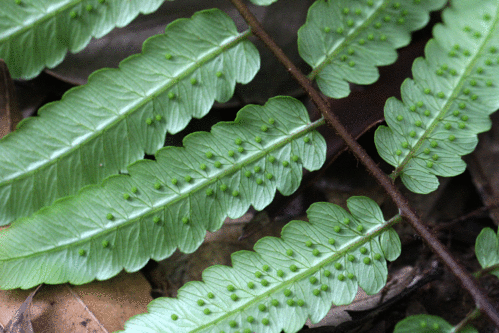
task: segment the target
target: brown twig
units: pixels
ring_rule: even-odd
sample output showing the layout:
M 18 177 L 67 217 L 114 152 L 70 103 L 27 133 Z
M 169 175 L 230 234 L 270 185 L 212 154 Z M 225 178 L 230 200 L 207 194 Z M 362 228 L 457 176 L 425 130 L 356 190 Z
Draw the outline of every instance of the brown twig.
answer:
M 484 206 L 483 206 L 465 215 L 459 217 L 447 222 L 443 222 L 434 227 L 433 230 L 435 232 L 440 230 L 449 228 L 456 224 L 461 223 L 473 217 L 479 216 L 484 213 L 493 209 L 495 209 L 499 208 L 499 204 L 494 204 L 496 205 Z
M 477 278 L 481 278 L 481 277 L 486 275 L 492 272 L 499 270 L 499 264 L 495 264 L 495 265 L 490 266 L 479 270 L 473 273 L 473 276 Z
M 401 215 L 405 218 L 424 240 L 432 250 L 457 278 L 473 298 L 477 307 L 499 328 L 499 314 L 490 302 L 484 292 L 477 287 L 473 278 L 454 258 L 450 253 L 425 226 L 389 177 L 380 169 L 363 148 L 353 138 L 330 110 L 327 102 L 313 86 L 309 79 L 301 72 L 267 33 L 245 4 L 240 0 L 230 0 L 250 27 L 254 35 L 259 38 L 300 85 L 309 96 L 327 122 L 345 142 L 348 147 L 386 191 L 398 207 Z
M 459 323 L 455 326 L 453 332 L 456 333 L 460 332 L 466 328 L 470 322 L 480 317 L 480 310 L 476 308 L 472 311 Z

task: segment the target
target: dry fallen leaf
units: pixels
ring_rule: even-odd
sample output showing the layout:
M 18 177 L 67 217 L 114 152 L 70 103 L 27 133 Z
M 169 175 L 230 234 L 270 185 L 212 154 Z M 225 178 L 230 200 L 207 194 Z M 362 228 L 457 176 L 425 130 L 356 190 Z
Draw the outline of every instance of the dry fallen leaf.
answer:
M 7 67 L 4 61 L 0 59 L 0 138 L 13 131 L 18 123 L 22 120 L 22 115 L 19 109 L 15 93 L 15 87 Z
M 247 223 L 246 223 L 242 229 L 241 235 L 238 239 L 239 241 L 243 240 L 260 231 L 261 230 L 271 222 L 268 213 L 265 211 L 261 211 L 256 213 L 254 217 Z
M 380 305 L 383 302 L 395 297 L 403 291 L 414 279 L 417 273 L 417 269 L 409 266 L 406 266 L 394 273 L 384 289 L 375 295 L 367 295 L 360 287 L 357 295 L 352 303 L 344 306 L 333 306 L 326 316 L 319 322 L 313 325 L 308 319 L 307 324 L 309 328 L 328 327 L 334 327 L 352 320 L 352 318 L 348 311 L 363 311 L 373 309 Z
M 147 311 L 147 305 L 152 299 L 150 295 L 150 286 L 140 272 L 131 274 L 123 272 L 117 276 L 107 281 L 95 281 L 86 285 L 74 286 L 68 284 L 60 285 L 47 285 L 39 292 L 31 303 L 31 315 L 32 331 L 12 331 L 6 330 L 5 333 L 17 332 L 56 333 L 62 332 L 83 333 L 107 333 L 122 330 L 125 322 L 134 315 Z M 9 290 L 0 292 L 0 325 L 8 322 L 20 305 L 30 292 L 30 290 Z
M 194 253 L 188 254 L 184 254 L 177 251 L 170 257 L 164 260 L 158 262 L 156 267 L 152 267 L 147 270 L 148 277 L 154 288 L 154 292 L 159 296 L 176 297 L 178 289 L 186 283 L 195 280 L 201 280 L 201 275 L 204 269 L 213 265 L 231 265 L 231 254 L 240 250 L 251 250 L 256 241 L 264 236 L 279 236 L 284 222 L 280 221 L 271 223 L 268 223 L 268 216 L 266 212 L 256 213 L 251 209 L 246 214 L 237 219 L 226 219 L 222 228 L 215 232 L 208 232 L 204 242 Z M 250 224 L 251 234 L 246 233 L 242 230 Z M 258 223 L 262 218 L 263 224 Z
M 1 332 L 8 333 L 32 333 L 34 332 L 31 321 L 31 307 L 33 298 L 39 290 L 42 285 L 39 285 L 26 299 L 21 305 L 12 318 Z

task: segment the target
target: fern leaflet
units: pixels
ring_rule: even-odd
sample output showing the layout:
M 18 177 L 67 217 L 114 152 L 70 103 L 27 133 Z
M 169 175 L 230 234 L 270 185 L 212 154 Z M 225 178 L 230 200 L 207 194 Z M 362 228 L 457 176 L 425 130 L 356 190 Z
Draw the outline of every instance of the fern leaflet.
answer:
M 490 129 L 491 123 L 488 116 L 499 108 L 499 18 L 497 1 L 481 1 L 461 0 L 452 2 L 453 6 L 443 11 L 444 25 L 437 25 L 434 30 L 435 38 L 428 43 L 425 50 L 426 58 L 419 58 L 414 62 L 413 71 L 414 80 L 408 78 L 401 87 L 402 101 L 390 97 L 385 106 L 385 118 L 389 127 L 381 126 L 376 130 L 375 141 L 378 151 L 385 161 L 396 167 L 391 176 L 395 178 L 400 175 L 403 183 L 412 191 L 418 193 L 428 193 L 435 190 L 438 186 L 437 176 L 454 176 L 463 172 L 466 166 L 460 157 L 473 151 L 477 143 L 477 134 Z
M 455 333 L 455 327 L 447 322 L 442 317 L 422 314 L 420 315 L 414 315 L 404 319 L 397 324 L 394 330 L 394 333 Z M 471 326 L 467 326 L 459 330 L 459 332 L 464 333 L 479 333 L 476 329 Z
M 143 157 L 144 153 L 153 154 L 164 145 L 165 133 L 177 133 L 186 126 L 192 117 L 201 118 L 209 111 L 214 101 L 225 102 L 232 96 L 236 82 L 248 83 L 259 69 L 260 61 L 258 52 L 252 43 L 247 40 L 248 32 L 238 33 L 234 23 L 225 13 L 215 9 L 196 13 L 191 19 L 180 19 L 167 26 L 165 34 L 152 37 L 144 43 L 142 54 L 133 56 L 122 62 L 119 69 L 106 69 L 98 71 L 89 77 L 89 84 L 71 90 L 63 96 L 62 100 L 45 106 L 39 112 L 40 116 L 27 119 L 21 123 L 17 130 L 0 141 L 0 154 L 4 162 L 0 164 L 0 199 L 4 204 L 0 214 L 0 225 L 5 225 L 20 217 L 28 215 L 62 197 L 74 194 L 83 186 L 98 183 L 106 177 L 125 169 L 127 165 Z
M 92 37 L 99 38 L 106 34 L 115 27 L 124 27 L 140 13 L 146 14 L 155 11 L 165 0 L 152 0 L 148 1 L 134 0 L 129 1 L 113 0 L 2 0 L 0 15 L 0 57 L 5 60 L 13 77 L 27 79 L 37 76 L 44 67 L 53 68 L 62 61 L 67 51 L 78 52 L 86 46 Z
M 489 268 L 492 269 L 495 265 L 497 268 L 490 271 L 489 273 L 494 275 L 499 278 L 499 234 L 494 233 L 494 231 L 490 228 L 484 228 L 480 233 L 477 238 L 476 243 L 475 250 L 477 258 L 483 269 Z
M 359 286 L 370 295 L 384 288 L 387 277 L 386 260 L 395 260 L 401 251 L 399 236 L 391 227 L 399 218 L 385 222 L 379 206 L 367 197 L 351 197 L 347 202 L 350 213 L 338 206 L 328 203 L 315 203 L 307 211 L 310 222 L 292 221 L 285 226 L 282 232 L 282 238 L 266 237 L 256 243 L 255 252 L 241 251 L 232 255 L 232 267 L 222 266 L 212 266 L 203 272 L 203 282 L 190 282 L 179 290 L 177 299 L 161 298 L 154 300 L 148 307 L 149 313 L 134 317 L 125 324 L 125 332 L 190 332 L 256 332 L 277 333 L 283 331 L 290 333 L 298 331 L 309 316 L 312 322 L 318 322 L 326 315 L 332 304 L 340 305 L 352 302 Z
M 270 5 L 271 4 L 277 1 L 278 0 L 249 0 L 253 3 L 257 5 L 264 6 Z
M 446 4 L 446 0 L 405 0 L 401 1 L 385 0 L 344 0 L 334 1 L 318 0 L 310 7 L 305 25 L 298 31 L 298 45 L 300 56 L 314 69 L 309 77 L 315 79 L 321 91 L 329 97 L 342 98 L 350 94 L 349 82 L 360 84 L 370 84 L 376 81 L 379 75 L 376 66 L 388 65 L 395 62 L 397 56 L 396 49 L 406 45 L 410 42 L 410 33 L 421 28 L 427 24 L 430 11 L 439 9 Z
M 302 176 L 302 166 L 312 171 L 320 168 L 324 162 L 326 147 L 324 139 L 314 129 L 323 124 L 322 120 L 310 122 L 306 109 L 300 102 L 290 97 L 278 97 L 268 101 L 264 106 L 249 105 L 240 110 L 235 122 L 215 124 L 210 133 L 200 132 L 189 135 L 184 139 L 184 147 L 167 147 L 157 152 L 155 161 L 143 160 L 128 166 L 129 175 L 117 175 L 107 178 L 102 184 L 84 187 L 76 196 L 64 198 L 26 218 L 20 219 L 8 228 L 0 231 L 0 287 L 4 289 L 13 288 L 29 288 L 40 283 L 64 283 L 83 284 L 95 279 L 108 279 L 124 268 L 128 271 L 137 271 L 151 258 L 158 260 L 168 257 L 177 247 L 186 254 L 193 251 L 202 243 L 207 229 L 213 231 L 219 229 L 226 216 L 235 218 L 244 214 L 251 204 L 259 211 L 271 202 L 277 189 L 286 196 L 297 190 Z

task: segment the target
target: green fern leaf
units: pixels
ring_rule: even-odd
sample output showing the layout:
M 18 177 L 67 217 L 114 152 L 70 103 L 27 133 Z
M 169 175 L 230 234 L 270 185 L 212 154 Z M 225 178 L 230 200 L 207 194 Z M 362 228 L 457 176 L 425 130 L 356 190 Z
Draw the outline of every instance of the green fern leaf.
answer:
M 476 255 L 479 262 L 484 269 L 497 265 L 499 265 L 499 235 L 494 233 L 494 231 L 490 228 L 484 228 L 477 237 L 475 249 Z M 499 278 L 499 268 L 489 272 Z
M 427 315 L 425 314 L 421 314 L 408 317 L 398 323 L 394 329 L 394 333 L 455 333 L 454 327 L 442 318 L 438 316 Z M 463 328 L 458 332 L 467 333 L 479 333 L 476 329 L 471 326 L 467 326 Z
M 396 168 L 392 175 L 393 179 L 400 175 L 403 182 L 409 190 L 418 193 L 428 193 L 435 190 L 439 184 L 436 176 L 450 177 L 462 173 L 466 166 L 460 157 L 473 151 L 477 143 L 477 134 L 490 129 L 491 123 L 488 116 L 499 108 L 499 28 L 498 1 L 484 1 L 461 0 L 452 2 L 452 7 L 443 11 L 444 25 L 437 25 L 434 30 L 434 39 L 427 44 L 425 51 L 426 58 L 417 58 L 413 65 L 414 80 L 408 78 L 401 86 L 402 102 L 394 98 L 390 98 L 385 105 L 385 118 L 389 127 L 382 126 L 377 129 L 375 137 L 376 146 L 382 158 Z
M 314 203 L 307 211 L 310 222 L 292 221 L 283 228 L 282 238 L 266 237 L 258 241 L 254 248 L 256 252 L 240 251 L 232 255 L 232 267 L 214 265 L 203 272 L 203 282 L 190 282 L 179 290 L 177 299 L 160 297 L 148 305 L 149 313 L 134 317 L 125 324 L 125 332 L 176 332 L 255 332 L 278 333 L 282 330 L 289 333 L 298 331 L 309 317 L 314 324 L 325 316 L 333 304 L 339 305 L 351 303 L 360 287 L 369 294 L 373 294 L 385 287 L 387 276 L 385 254 L 398 252 L 394 259 L 400 254 L 400 240 L 391 227 L 398 219 L 386 223 L 379 207 L 373 200 L 365 197 L 351 197 L 347 202 L 350 213 L 332 203 Z M 381 237 L 386 234 L 391 242 L 382 242 Z
M 92 37 L 99 38 L 106 34 L 115 27 L 124 27 L 140 13 L 146 14 L 155 11 L 165 0 L 152 0 L 148 1 L 134 0 L 129 1 L 113 0 L 0 0 L 0 57 L 5 60 L 13 77 L 28 79 L 38 75 L 44 67 L 53 68 L 62 61 L 68 50 L 75 53 L 83 49 L 89 42 Z
M 0 288 L 28 288 L 43 282 L 51 284 L 69 282 L 76 284 L 86 283 L 96 278 L 100 280 L 110 278 L 124 268 L 128 271 L 137 271 L 151 258 L 158 260 L 168 257 L 177 247 L 184 252 L 193 252 L 202 242 L 207 230 L 218 230 L 226 216 L 235 218 L 244 214 L 251 204 L 259 211 L 271 202 L 277 189 L 286 196 L 297 190 L 302 176 L 302 167 L 312 170 L 320 168 L 325 160 L 326 145 L 324 139 L 314 129 L 323 124 L 322 120 L 310 122 L 307 111 L 300 102 L 290 97 L 279 97 L 269 100 L 265 106 L 249 105 L 240 110 L 235 122 L 215 124 L 211 133 L 200 132 L 189 135 L 184 140 L 184 147 L 167 147 L 157 152 L 155 161 L 143 160 L 128 166 L 129 175 L 117 175 L 107 178 L 102 185 L 87 186 L 75 196 L 63 198 L 27 218 L 21 219 L 0 233 Z
M 350 91 L 348 82 L 359 84 L 370 84 L 376 81 L 379 75 L 376 67 L 390 64 L 395 62 L 397 56 L 396 49 L 406 45 L 410 42 L 410 33 L 425 26 L 429 19 L 428 12 L 439 9 L 447 2 L 443 0 L 405 0 L 401 1 L 383 0 L 344 0 L 334 1 L 318 0 L 310 7 L 305 25 L 301 27 L 298 33 L 298 46 L 300 55 L 313 69 L 310 78 L 315 79 L 321 91 L 329 97 L 342 98 L 349 95 Z
M 17 130 L 0 141 L 0 155 L 3 161 L 0 165 L 0 201 L 4 204 L 0 213 L 0 225 L 5 225 L 20 217 L 26 216 L 62 197 L 74 194 L 83 186 L 98 183 L 107 176 L 118 173 L 131 163 L 143 157 L 144 153 L 153 154 L 164 145 L 165 133 L 177 133 L 186 126 L 192 117 L 201 118 L 209 111 L 214 101 L 225 102 L 232 96 L 236 82 L 248 83 L 259 69 L 260 61 L 258 52 L 252 43 L 247 40 L 248 32 L 239 34 L 232 20 L 220 10 L 208 10 L 196 14 L 190 19 L 180 19 L 167 26 L 165 34 L 152 37 L 145 42 L 142 54 L 133 56 L 122 62 L 119 69 L 107 69 L 98 71 L 89 77 L 89 84 L 71 90 L 63 96 L 62 100 L 42 107 L 39 117 L 30 118 L 21 123 Z
M 267 6 L 277 1 L 278 0 L 249 0 L 253 3 L 257 5 L 263 6 Z

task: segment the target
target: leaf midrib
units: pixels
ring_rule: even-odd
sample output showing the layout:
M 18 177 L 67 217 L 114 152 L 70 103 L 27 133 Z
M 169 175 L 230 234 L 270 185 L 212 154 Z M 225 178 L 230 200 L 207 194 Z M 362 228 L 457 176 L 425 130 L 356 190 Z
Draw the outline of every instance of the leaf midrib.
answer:
M 47 249 L 23 255 L 12 257 L 5 259 L 0 259 L 0 261 L 5 262 L 29 258 L 63 250 L 67 248 L 74 247 L 85 243 L 94 238 L 112 233 L 119 229 L 140 221 L 144 217 L 154 214 L 168 206 L 184 199 L 195 192 L 201 190 L 223 178 L 240 170 L 244 167 L 262 158 L 266 155 L 305 135 L 320 126 L 325 124 L 325 120 L 322 118 L 315 121 L 299 127 L 289 134 L 285 134 L 283 139 L 279 140 L 268 147 L 243 159 L 239 162 L 226 169 L 219 172 L 196 185 L 189 187 L 189 190 L 173 199 L 157 200 L 153 206 L 142 209 L 136 214 L 120 223 L 115 221 L 110 228 L 100 228 L 95 232 L 85 232 L 86 236 L 75 241 L 72 240 Z M 15 227 L 21 227 L 18 223 Z
M 5 37 L 0 38 L 0 43 L 8 40 L 13 37 L 26 31 L 31 29 L 35 26 L 41 24 L 46 21 L 64 11 L 70 8 L 75 6 L 84 0 L 69 0 L 65 5 L 61 3 L 59 6 L 53 6 L 53 10 L 49 11 L 44 14 L 43 13 L 37 17 L 29 24 L 20 26 L 18 25 L 8 30 L 7 32 L 12 31 L 12 33 L 4 35 Z
M 308 76 L 309 80 L 314 80 L 316 76 L 320 74 L 323 69 L 330 64 L 331 60 L 344 50 L 345 48 L 349 46 L 354 39 L 362 32 L 368 29 L 373 21 L 378 17 L 380 12 L 386 8 L 391 1 L 392 0 L 387 0 L 374 10 L 371 15 L 366 18 L 365 21 L 344 38 L 344 40 L 329 54 L 325 58 L 319 65 L 314 68 Z
M 281 283 L 262 294 L 258 295 L 239 307 L 226 313 L 225 314 L 210 322 L 189 331 L 189 333 L 194 333 L 210 326 L 214 326 L 230 317 L 238 312 L 242 312 L 246 309 L 260 302 L 269 296 L 276 293 L 297 282 L 315 273 L 321 269 L 326 265 L 337 260 L 353 250 L 370 241 L 384 232 L 395 224 L 402 220 L 401 215 L 397 215 L 388 221 L 378 221 L 380 224 L 374 227 L 363 235 L 357 236 L 350 241 L 346 243 L 344 247 L 316 264 L 305 270 L 301 273 L 296 275 L 292 278 Z M 330 245 L 321 244 L 326 247 Z M 353 231 L 358 234 L 358 231 L 352 230 Z M 354 215 L 355 220 L 358 220 Z M 359 224 L 363 224 L 360 221 Z
M 26 172 L 21 171 L 13 173 L 0 182 L 0 187 L 5 186 L 14 182 L 19 181 L 28 177 L 44 168 L 57 163 L 66 156 L 71 154 L 96 137 L 100 136 L 104 132 L 121 123 L 127 117 L 155 98 L 162 94 L 169 89 L 191 74 L 200 67 L 213 59 L 222 53 L 238 44 L 252 33 L 248 30 L 229 39 L 229 42 L 225 41 L 221 44 L 213 51 L 208 53 L 199 60 L 194 62 L 183 72 L 175 77 L 169 78 L 166 84 L 159 85 L 157 89 L 148 91 L 147 96 L 143 98 L 138 102 L 129 104 L 128 110 L 124 112 L 120 111 L 113 121 L 107 121 L 101 128 L 89 133 L 79 136 L 71 141 L 78 144 L 65 148 L 59 150 L 56 158 L 47 159 L 43 162 L 38 161 L 32 164 L 37 166 Z
M 484 39 L 475 56 L 470 58 L 469 64 L 465 67 L 466 69 L 461 76 L 451 94 L 443 106 L 441 110 L 433 120 L 428 128 L 423 134 L 397 168 L 390 174 L 390 178 L 395 179 L 403 172 L 406 165 L 410 162 L 429 136 L 435 129 L 449 110 L 454 101 L 462 94 L 463 88 L 467 78 L 469 77 L 478 60 L 483 56 L 483 51 L 494 34 L 494 31 L 497 31 L 499 19 L 499 11 L 496 11 L 495 19 L 486 38 L 482 38 Z M 438 43 L 438 39 L 434 41 Z

